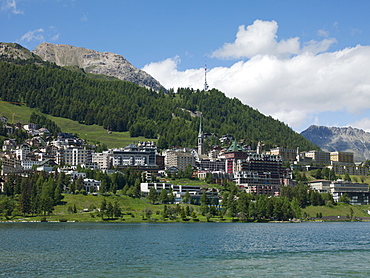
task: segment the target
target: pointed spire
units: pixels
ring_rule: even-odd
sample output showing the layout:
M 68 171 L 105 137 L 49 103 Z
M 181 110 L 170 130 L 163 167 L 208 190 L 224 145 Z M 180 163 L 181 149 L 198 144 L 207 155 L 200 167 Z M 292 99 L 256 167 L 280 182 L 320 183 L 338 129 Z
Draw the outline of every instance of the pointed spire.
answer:
M 202 112 L 200 115 L 199 135 L 198 136 L 198 153 L 199 155 L 203 155 L 204 153 L 204 137 L 202 129 Z
M 202 114 L 200 114 L 200 118 L 199 133 L 199 137 L 202 133 L 203 135 L 202 128 Z

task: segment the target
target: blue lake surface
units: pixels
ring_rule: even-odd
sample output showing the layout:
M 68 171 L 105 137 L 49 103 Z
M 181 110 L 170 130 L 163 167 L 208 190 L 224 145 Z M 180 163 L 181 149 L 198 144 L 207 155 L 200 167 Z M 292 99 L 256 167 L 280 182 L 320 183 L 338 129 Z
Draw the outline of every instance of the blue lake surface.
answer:
M 119 224 L 97 223 L 0 223 L 0 276 L 7 277 L 370 277 L 370 222 L 310 223 L 162 223 Z

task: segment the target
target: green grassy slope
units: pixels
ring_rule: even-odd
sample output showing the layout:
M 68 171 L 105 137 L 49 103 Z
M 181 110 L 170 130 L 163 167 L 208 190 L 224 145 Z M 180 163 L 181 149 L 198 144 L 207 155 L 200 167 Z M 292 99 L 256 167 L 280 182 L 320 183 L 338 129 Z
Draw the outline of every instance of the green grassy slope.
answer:
M 118 195 L 105 197 L 101 195 L 98 196 L 77 194 L 63 194 L 62 204 L 55 206 L 53 213 L 44 217 L 49 221 L 62 221 L 97 222 L 107 221 L 114 222 L 179 222 L 184 221 L 178 216 L 172 220 L 168 218 L 163 219 L 162 214 L 165 205 L 159 204 L 154 205 L 149 203 L 144 199 L 133 198 L 123 195 Z M 113 203 L 118 202 L 120 208 L 122 213 L 121 217 L 113 219 L 102 218 L 99 212 L 99 210 L 104 197 L 107 203 Z M 39 221 L 45 216 L 28 216 L 24 217 L 16 217 L 11 220 L 13 221 Z M 198 211 L 199 207 L 192 205 L 181 205 L 182 207 L 191 206 L 196 210 L 197 216 L 197 221 L 206 222 L 206 217 L 201 215 Z M 211 221 L 224 221 L 229 222 L 232 220 L 226 217 L 221 220 L 217 217 L 213 217 Z M 70 211 L 76 206 L 76 212 L 74 213 Z M 169 207 L 175 207 L 178 205 L 166 205 Z M 147 211 L 150 211 L 150 216 L 148 217 Z M 189 218 L 185 221 L 194 221 Z M 0 220 L 5 220 L 0 217 Z
M 370 209 L 370 205 L 358 205 L 340 204 L 336 204 L 338 205 L 330 206 L 309 206 L 303 209 L 302 208 L 302 212 L 306 212 L 310 217 L 315 217 L 318 213 L 322 213 L 323 216 L 345 216 L 350 215 L 350 208 L 352 208 L 354 217 L 356 218 L 359 217 L 370 217 L 370 215 L 366 211 Z
M 86 140 L 91 143 L 98 142 L 106 144 L 108 148 L 123 147 L 128 145 L 133 142 L 144 141 L 148 141 L 148 139 L 141 137 L 130 137 L 129 132 L 113 132 L 109 134 L 103 127 L 96 125 L 84 125 L 74 121 L 67 119 L 58 117 L 54 117 L 49 115 L 43 114 L 48 118 L 52 120 L 65 132 L 76 134 L 81 138 Z M 34 112 L 41 114 L 37 109 L 32 109 L 23 105 L 15 105 L 5 102 L 0 102 L 0 114 L 8 118 L 10 124 L 13 120 L 13 113 L 14 115 L 14 123 L 20 122 L 24 124 L 29 122 L 30 115 Z M 157 141 L 152 139 L 150 140 Z

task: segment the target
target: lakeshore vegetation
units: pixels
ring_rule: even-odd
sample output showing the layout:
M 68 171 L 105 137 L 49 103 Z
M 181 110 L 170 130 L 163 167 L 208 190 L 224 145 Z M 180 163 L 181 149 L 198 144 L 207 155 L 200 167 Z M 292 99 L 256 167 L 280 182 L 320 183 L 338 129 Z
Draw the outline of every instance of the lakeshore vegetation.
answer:
M 49 221 L 136 222 L 148 221 L 153 222 L 180 222 L 189 221 L 214 222 L 257 221 L 261 222 L 276 221 L 290 221 L 294 219 L 311 220 L 322 220 L 329 216 L 342 216 L 340 220 L 354 221 L 367 217 L 370 206 L 350 206 L 344 199 L 342 203 L 334 203 L 330 194 L 321 194 L 309 189 L 305 184 L 299 184 L 292 188 L 284 186 L 280 197 L 269 197 L 265 195 L 258 195 L 248 194 L 242 191 L 233 183 L 227 183 L 222 186 L 184 178 L 179 179 L 173 178 L 170 182 L 177 183 L 197 184 L 202 183 L 204 187 L 213 187 L 218 188 L 222 197 L 222 205 L 215 203 L 203 193 L 199 203 L 195 204 L 190 195 L 185 195 L 179 204 L 174 204 L 173 194 L 164 190 L 160 193 L 151 192 L 145 197 L 141 196 L 140 189 L 140 173 L 127 167 L 123 173 L 105 174 L 101 172 L 84 169 L 78 170 L 85 171 L 88 177 L 100 179 L 102 183 L 102 190 L 97 194 L 89 194 L 83 190 L 81 179 L 70 182 L 68 177 L 63 173 L 47 174 L 43 172 L 35 172 L 27 178 L 11 174 L 4 184 L 4 190 L 0 197 L 0 219 L 4 221 Z

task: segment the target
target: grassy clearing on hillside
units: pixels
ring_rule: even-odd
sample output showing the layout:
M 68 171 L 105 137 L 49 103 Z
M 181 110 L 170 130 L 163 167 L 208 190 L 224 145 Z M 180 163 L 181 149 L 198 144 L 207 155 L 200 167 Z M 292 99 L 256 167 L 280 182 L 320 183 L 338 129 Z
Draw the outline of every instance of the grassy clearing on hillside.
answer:
M 0 115 L 7 117 L 9 123 L 12 123 L 13 117 L 13 113 L 14 115 L 14 123 L 21 122 L 21 123 L 25 123 L 29 122 L 30 115 L 31 115 L 33 111 L 37 110 L 33 109 L 27 107 L 23 105 L 22 106 L 18 105 L 14 105 L 9 103 L 0 101 Z
M 120 147 L 124 147 L 128 145 L 133 142 L 144 141 L 148 141 L 149 139 L 142 137 L 130 137 L 129 132 L 114 132 L 108 133 L 103 127 L 96 125 L 84 125 L 68 119 L 50 116 L 46 116 L 55 122 L 62 130 L 64 132 L 76 134 L 81 138 L 88 141 L 92 143 L 98 142 L 106 144 L 108 148 Z
M 46 114 L 42 114 L 52 120 L 61 128 L 63 132 L 71 133 L 76 134 L 81 138 L 88 141 L 89 143 L 93 143 L 100 142 L 101 144 L 105 144 L 109 148 L 115 148 L 124 147 L 128 145 L 133 142 L 144 141 L 148 141 L 149 139 L 142 137 L 130 137 L 129 132 L 116 132 L 108 133 L 103 127 L 95 125 L 84 125 L 74 121 L 67 119 L 58 117 L 54 117 Z M 32 109 L 25 106 L 13 105 L 9 103 L 5 102 L 0 102 L 0 115 L 6 116 L 11 124 L 13 115 L 14 113 L 14 122 L 28 123 L 32 112 L 35 112 L 41 114 L 37 109 Z M 155 139 L 150 139 L 150 141 L 158 141 Z

